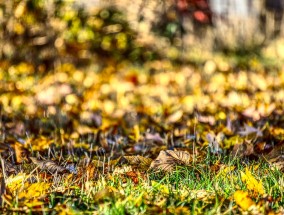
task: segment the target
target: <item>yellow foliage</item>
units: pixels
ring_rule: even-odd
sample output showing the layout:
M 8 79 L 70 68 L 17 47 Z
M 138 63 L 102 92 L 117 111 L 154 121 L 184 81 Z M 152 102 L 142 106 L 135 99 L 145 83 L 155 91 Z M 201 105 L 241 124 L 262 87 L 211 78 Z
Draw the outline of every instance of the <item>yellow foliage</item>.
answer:
M 265 194 L 265 191 L 263 185 L 261 181 L 257 181 L 257 180 L 252 174 L 248 168 L 246 168 L 245 171 L 245 173 L 241 171 L 241 177 L 242 181 L 246 184 L 248 190 L 253 192 L 255 194 Z
M 43 136 L 40 136 L 40 137 L 36 139 L 32 138 L 28 138 L 26 142 L 26 146 L 31 146 L 34 151 L 38 151 L 48 149 L 51 143 L 53 143 L 54 140 L 47 138 Z
M 31 184 L 27 182 L 26 181 L 27 177 L 25 174 L 21 173 L 17 174 L 19 175 L 13 177 L 9 177 L 6 181 L 6 185 L 10 192 L 17 194 L 19 199 L 24 198 L 28 200 L 29 199 L 31 199 L 39 197 L 45 194 L 49 188 L 50 186 L 50 184 L 43 182 L 39 182 Z M 31 205 L 31 206 L 38 203 L 31 203 L 30 201 Z
M 242 209 L 246 211 L 247 210 L 253 205 L 255 204 L 253 200 L 248 196 L 248 192 L 243 191 L 239 190 L 235 192 L 233 196 L 235 201 L 237 205 L 241 207 Z
M 26 206 L 30 208 L 42 206 L 44 203 L 41 201 L 37 199 L 33 199 L 33 200 L 26 202 L 25 203 Z
M 139 125 L 134 125 L 133 130 L 134 135 L 134 139 L 137 143 L 138 142 L 140 138 L 140 134 Z
M 9 192 L 14 192 L 18 190 L 23 186 L 26 179 L 26 175 L 23 173 L 19 173 L 19 174 L 15 176 L 11 176 L 6 180 L 6 184 L 7 188 L 11 191 Z
M 38 182 L 36 183 L 30 184 L 26 183 L 25 185 L 25 189 L 21 192 L 20 192 L 18 197 L 21 198 L 23 198 L 30 199 L 39 197 L 45 194 L 46 194 L 47 190 L 49 189 L 50 185 L 49 183 L 42 182 Z
M 142 205 L 143 201 L 143 199 L 146 197 L 144 197 L 146 193 L 145 192 L 141 192 L 141 194 L 135 199 L 134 203 L 136 207 L 140 207 Z
M 190 209 L 188 207 L 182 206 L 178 206 L 180 207 L 170 207 L 169 210 L 172 214 L 183 215 L 190 215 L 191 213 Z
M 231 172 L 235 169 L 235 166 L 225 166 L 221 168 L 216 177 L 217 178 L 221 176 L 225 176 Z
M 152 180 L 151 182 L 152 186 L 156 188 L 161 192 L 164 194 L 167 194 L 167 196 L 170 192 L 168 186 L 164 185 L 161 184 L 157 182 Z

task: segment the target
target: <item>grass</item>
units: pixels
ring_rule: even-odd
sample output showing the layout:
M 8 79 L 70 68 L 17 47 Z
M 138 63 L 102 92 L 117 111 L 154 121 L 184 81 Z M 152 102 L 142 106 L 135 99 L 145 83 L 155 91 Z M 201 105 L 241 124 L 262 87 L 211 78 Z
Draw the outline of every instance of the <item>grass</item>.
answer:
M 47 191 L 41 195 L 39 199 L 46 203 L 39 208 L 34 206 L 34 202 L 29 205 L 33 205 L 29 210 L 28 197 L 23 206 L 23 200 L 18 198 L 22 186 L 25 187 L 24 183 L 11 195 L 15 197 L 5 212 L 24 212 L 34 214 L 39 209 L 44 214 L 55 214 L 59 212 L 69 214 L 236 214 L 242 211 L 235 203 L 233 196 L 237 190 L 249 190 L 241 175 L 247 167 L 257 180 L 262 182 L 266 194 L 261 195 L 251 190 L 248 192 L 252 193 L 253 199 L 258 205 L 256 210 L 267 212 L 271 210 L 277 211 L 282 209 L 283 201 L 283 184 L 284 182 L 283 173 L 275 169 L 271 169 L 265 161 L 256 162 L 235 158 L 228 156 L 213 156 L 211 155 L 197 163 L 192 163 L 191 167 L 177 167 L 175 171 L 167 174 L 150 172 L 142 173 L 126 165 L 122 165 L 115 167 L 114 172 L 109 172 L 105 174 L 99 174 L 98 179 L 90 178 L 87 171 L 78 175 L 67 174 L 63 175 L 56 174 L 52 176 L 48 175 L 42 176 L 43 173 L 36 169 L 30 177 L 25 179 L 25 183 L 30 180 L 38 182 L 50 183 L 51 185 Z M 126 176 L 130 169 L 133 172 L 137 173 L 137 176 L 133 177 Z M 4 199 L 4 204 L 8 203 L 8 199 Z M 137 177 L 137 182 L 133 179 Z

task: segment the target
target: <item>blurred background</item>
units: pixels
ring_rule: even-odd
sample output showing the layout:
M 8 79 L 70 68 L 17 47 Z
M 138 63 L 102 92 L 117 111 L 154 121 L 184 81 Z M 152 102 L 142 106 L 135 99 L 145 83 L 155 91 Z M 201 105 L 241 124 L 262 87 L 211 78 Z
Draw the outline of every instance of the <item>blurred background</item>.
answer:
M 284 59 L 283 25 L 283 0 L 261 0 L 257 1 L 247 0 L 145 0 L 138 1 L 128 0 L 86 0 L 82 1 L 74 0 L 27 0 L 22 1 L 14 0 L 0 2 L 0 59 L 16 62 L 25 61 L 33 63 L 42 70 L 46 70 L 58 63 L 73 61 L 80 65 L 86 65 L 98 58 L 114 61 L 128 60 L 138 62 L 164 58 L 183 63 L 203 63 L 212 58 L 218 53 L 227 56 L 231 55 L 235 56 L 263 57 L 270 62 L 276 62 Z M 240 64 L 247 60 L 242 59 Z
M 99 133 L 103 131 L 105 136 L 115 134 L 131 136 L 135 143 L 150 130 L 164 135 L 176 128 L 177 136 L 195 133 L 195 126 L 198 122 L 207 124 L 206 130 L 201 124 L 199 134 L 233 121 L 242 125 L 246 123 L 257 122 L 256 128 L 263 127 L 266 122 L 283 125 L 284 83 L 283 0 L 148 0 L 88 0 L 83 1 L 43 0 L 12 0 L 0 2 L 0 137 L 4 140 L 7 134 L 24 138 L 38 134 L 47 136 L 46 143 L 39 146 L 45 149 L 53 136 L 63 143 L 69 143 L 70 137 L 79 142 L 80 135 Z

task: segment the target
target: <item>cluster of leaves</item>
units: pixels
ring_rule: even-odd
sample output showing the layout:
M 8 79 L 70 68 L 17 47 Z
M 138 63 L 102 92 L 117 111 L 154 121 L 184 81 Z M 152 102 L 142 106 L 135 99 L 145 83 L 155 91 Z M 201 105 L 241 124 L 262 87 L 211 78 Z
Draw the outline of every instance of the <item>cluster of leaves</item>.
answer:
M 3 52 L 4 59 L 0 63 L 0 103 L 1 107 L 0 142 L 1 167 L 0 186 L 2 210 L 10 212 L 30 212 L 44 211 L 52 213 L 73 214 L 92 212 L 104 214 L 146 213 L 151 214 L 165 213 L 182 214 L 211 212 L 216 213 L 242 212 L 247 211 L 257 214 L 278 211 L 283 212 L 283 142 L 284 138 L 283 121 L 284 80 L 283 71 L 265 71 L 257 62 L 253 71 L 243 70 L 232 72 L 232 67 L 223 61 L 207 63 L 198 69 L 187 65 L 178 67 L 167 60 L 146 61 L 141 67 L 124 60 L 117 64 L 102 60 L 83 69 L 74 61 L 66 62 L 61 57 L 58 64 L 53 58 L 54 68 L 48 73 L 38 74 L 45 69 L 40 58 L 44 50 L 38 47 L 37 52 L 30 51 L 36 47 L 29 43 L 47 41 L 47 36 L 37 36 L 35 41 L 29 37 L 39 23 L 42 32 L 47 34 L 56 28 L 50 26 L 65 26 L 54 35 L 51 47 L 58 53 L 70 54 L 67 47 L 75 48 L 74 58 L 79 59 L 88 52 L 92 53 L 100 49 L 99 53 L 125 53 L 122 43 L 118 42 L 118 35 L 125 35 L 127 44 L 132 44 L 126 25 L 119 22 L 112 23 L 111 18 L 117 13 L 106 9 L 101 10 L 93 16 L 83 16 L 79 10 L 74 9 L 62 10 L 67 6 L 61 2 L 54 2 L 58 7 L 51 7 L 52 15 L 44 22 L 34 18 L 36 11 L 28 8 L 33 7 L 45 8 L 42 1 L 22 1 L 11 6 L 15 9 L 8 19 L 13 27 L 19 21 L 21 31 L 10 31 L 9 24 L 5 25 L 11 34 L 6 37 L 8 44 L 12 42 L 19 43 L 19 53 L 26 53 L 25 45 L 31 53 L 41 53 L 28 59 L 12 55 L 8 57 L 5 46 Z M 24 23 L 33 20 L 33 26 Z M 95 38 L 101 38 L 99 42 L 95 42 Z M 110 59 L 117 55 L 111 54 Z M 90 30 L 96 27 L 96 31 Z
M 229 205 L 228 201 L 235 201 L 240 210 L 267 210 L 278 209 L 282 196 L 281 185 L 273 187 L 270 180 L 264 181 L 265 174 L 270 174 L 273 180 L 281 181 L 283 165 L 282 157 L 283 137 L 283 110 L 282 105 L 283 93 L 281 89 L 284 82 L 281 73 L 272 73 L 245 71 L 230 73 L 216 69 L 211 75 L 187 66 L 175 67 L 165 60 L 145 64 L 143 68 L 124 63 L 114 66 L 86 68 L 84 71 L 71 64 L 64 64 L 42 78 L 35 75 L 35 68 L 30 64 L 24 62 L 17 65 L 3 64 L 1 80 L 3 80 L 1 100 L 1 153 L 6 191 L 2 201 L 8 207 L 22 209 L 26 206 L 35 211 L 46 207 L 51 204 L 54 210 L 63 210 L 59 202 L 70 210 L 69 203 L 74 198 L 79 198 L 76 210 L 89 210 L 93 211 L 112 210 L 118 206 L 121 210 L 131 211 L 139 204 L 138 210 L 170 210 L 170 205 L 180 204 L 175 201 L 188 201 L 188 206 L 179 210 L 190 210 L 197 200 L 198 207 L 213 211 L 216 198 L 224 201 L 218 210 L 225 211 Z M 208 200 L 208 204 L 200 205 L 204 198 L 191 197 L 191 190 L 186 197 L 180 195 L 178 183 L 174 191 L 165 191 L 162 203 L 157 200 L 159 205 L 152 205 L 153 191 L 146 191 L 150 179 L 150 189 L 167 190 L 170 185 L 162 183 L 166 174 L 170 173 L 169 180 L 173 180 L 172 175 L 176 170 L 175 177 L 181 184 L 194 181 L 200 185 L 191 187 L 194 192 Z M 263 164 L 260 170 L 251 169 L 250 160 L 268 160 L 272 165 Z M 226 193 L 214 193 L 215 186 L 221 186 L 223 180 L 228 180 Z M 241 158 L 233 163 L 224 160 L 228 156 Z M 272 198 L 271 202 L 266 204 L 265 198 Z M 38 192 L 35 197 L 27 192 Z M 263 170 L 261 176 L 254 175 Z M 232 172 L 232 176 L 228 177 L 227 172 Z M 102 209 L 111 203 L 108 209 Z M 21 196 L 16 202 L 16 196 Z M 210 179 L 216 180 L 213 184 Z M 244 168 L 249 164 L 249 169 Z M 166 201 L 174 201 L 170 204 Z

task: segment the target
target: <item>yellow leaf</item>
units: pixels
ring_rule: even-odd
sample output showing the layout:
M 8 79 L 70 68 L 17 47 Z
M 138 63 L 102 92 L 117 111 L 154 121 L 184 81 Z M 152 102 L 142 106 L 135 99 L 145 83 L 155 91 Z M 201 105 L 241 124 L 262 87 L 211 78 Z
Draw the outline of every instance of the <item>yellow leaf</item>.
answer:
M 37 199 L 33 199 L 33 200 L 26 202 L 25 201 L 25 206 L 26 206 L 30 208 L 37 207 L 44 205 L 44 203 Z
M 235 166 L 224 166 L 226 167 L 222 167 L 218 173 L 216 177 L 217 178 L 221 176 L 225 176 L 231 172 L 235 169 Z
M 146 192 L 142 192 L 135 200 L 134 203 L 136 207 L 140 207 L 142 205 L 145 193 Z
M 137 125 L 134 125 L 133 130 L 134 134 L 134 138 L 136 142 L 138 142 L 140 138 L 140 134 L 139 125 L 135 124 Z
M 23 25 L 22 25 L 18 22 L 17 21 L 14 25 L 14 32 L 19 35 L 22 35 L 24 33 L 25 29 Z
M 37 138 L 28 138 L 25 144 L 28 148 L 29 147 L 31 146 L 34 151 L 39 151 L 44 150 L 49 148 L 51 143 L 55 142 L 54 141 L 53 139 L 49 139 L 44 136 L 41 136 Z
M 190 215 L 191 213 L 190 209 L 188 207 L 182 206 L 177 207 L 171 206 L 173 207 L 169 207 L 169 211 L 173 214 L 184 215 Z
M 25 189 L 21 192 L 20 192 L 18 197 L 21 198 L 25 198 L 30 199 L 42 196 L 43 195 L 46 193 L 50 186 L 50 184 L 49 183 L 41 182 L 37 182 L 39 183 L 27 184 L 25 185 Z
M 246 211 L 247 210 L 253 205 L 255 204 L 253 200 L 248 196 L 248 192 L 243 191 L 239 190 L 235 192 L 233 196 L 235 201 L 237 205 L 241 207 L 242 209 Z
M 182 118 L 183 114 L 183 111 L 181 110 L 177 110 L 179 111 L 176 111 L 170 115 L 167 119 L 167 122 L 170 123 L 174 123 L 178 121 Z
M 20 3 L 19 3 L 15 9 L 14 12 L 15 17 L 18 18 L 19 18 L 24 15 L 26 8 L 25 2 L 24 1 Z
M 24 181 L 26 180 L 26 175 L 23 173 L 19 173 L 16 177 L 10 176 L 6 181 L 6 185 L 8 189 L 9 189 L 11 193 L 12 192 L 16 191 L 24 185 Z
M 161 192 L 168 195 L 170 192 L 168 186 L 163 185 L 155 181 L 151 181 L 153 187 L 157 188 L 160 192 Z
M 245 171 L 245 173 L 241 171 L 241 179 L 246 185 L 248 190 L 252 191 L 256 194 L 264 194 L 265 192 L 263 185 L 261 181 L 257 181 L 257 180 L 252 174 L 248 168 L 246 168 Z

